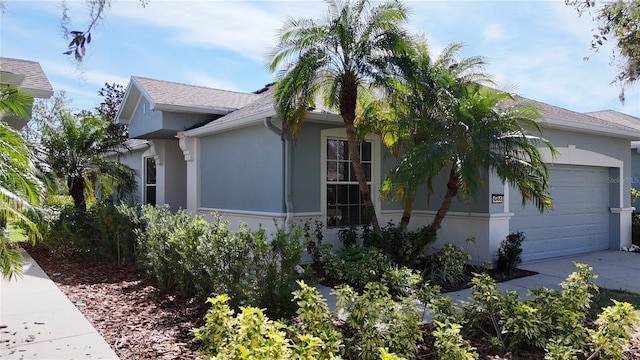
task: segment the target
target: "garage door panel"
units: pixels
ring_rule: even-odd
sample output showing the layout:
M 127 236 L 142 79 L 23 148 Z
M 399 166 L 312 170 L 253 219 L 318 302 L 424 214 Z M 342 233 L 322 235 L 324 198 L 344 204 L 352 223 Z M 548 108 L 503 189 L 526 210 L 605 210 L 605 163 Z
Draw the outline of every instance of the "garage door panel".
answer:
M 510 232 L 523 231 L 526 239 L 522 246 L 523 250 L 522 260 L 530 260 L 575 254 L 606 249 L 609 243 L 609 173 L 607 168 L 572 166 L 550 166 L 549 175 L 552 186 L 550 191 L 555 208 L 541 215 L 534 206 L 529 205 L 522 209 L 520 195 L 515 189 L 511 189 L 510 208 L 515 215 L 510 222 Z

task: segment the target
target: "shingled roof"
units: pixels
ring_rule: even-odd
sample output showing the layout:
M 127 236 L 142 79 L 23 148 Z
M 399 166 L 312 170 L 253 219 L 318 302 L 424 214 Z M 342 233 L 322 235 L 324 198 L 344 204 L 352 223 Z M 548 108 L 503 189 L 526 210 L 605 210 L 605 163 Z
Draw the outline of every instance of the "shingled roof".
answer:
M 19 86 L 28 91 L 35 97 L 40 98 L 50 98 L 53 94 L 53 88 L 39 63 L 34 61 L 10 58 L 0 57 L 0 83 L 4 83 L 13 86 Z
M 604 120 L 610 123 L 616 124 L 638 130 L 640 130 L 640 118 L 613 110 L 603 110 L 601 111 L 589 112 L 585 114 L 587 115 Z
M 518 96 L 516 96 L 516 101 L 533 107 L 539 111 L 543 118 L 542 125 L 549 127 L 573 129 L 579 131 L 591 133 L 606 133 L 613 135 L 634 138 L 640 138 L 640 127 L 636 126 L 632 126 L 629 122 L 619 121 L 613 121 L 602 116 L 595 116 L 600 112 L 588 113 L 580 113 L 549 104 Z M 624 115 L 622 113 L 617 114 Z
M 231 91 L 166 81 L 135 76 L 131 79 L 136 82 L 148 96 L 155 106 L 155 110 L 163 110 L 163 107 L 172 109 L 183 108 L 186 110 L 228 109 L 229 112 L 247 105 L 256 99 L 257 95 L 252 93 L 237 92 Z

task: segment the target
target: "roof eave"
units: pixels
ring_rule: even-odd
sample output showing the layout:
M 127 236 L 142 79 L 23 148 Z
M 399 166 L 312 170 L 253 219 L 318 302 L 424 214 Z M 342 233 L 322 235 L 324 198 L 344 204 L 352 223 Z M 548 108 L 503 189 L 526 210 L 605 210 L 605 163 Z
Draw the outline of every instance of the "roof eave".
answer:
M 582 132 L 585 133 L 601 135 L 604 134 L 615 137 L 632 140 L 636 140 L 640 139 L 640 131 L 633 129 L 623 129 L 613 128 L 591 124 L 587 124 L 578 122 L 555 118 L 546 118 L 540 123 L 545 127 L 549 128 L 562 129 Z
M 183 132 L 184 136 L 189 137 L 201 137 L 231 130 L 250 126 L 262 122 L 264 118 L 277 115 L 274 109 L 268 110 L 252 114 L 246 117 L 231 121 L 225 121 L 217 123 L 214 121 L 201 127 Z
M 23 89 L 35 98 L 40 98 L 47 99 L 53 96 L 54 92 L 51 90 L 46 89 L 30 88 L 23 87 L 22 89 Z
M 192 106 L 172 104 L 168 104 L 154 103 L 150 110 L 157 111 L 165 111 L 178 112 L 195 113 L 208 114 L 225 115 L 237 109 L 232 108 L 223 107 L 207 106 Z

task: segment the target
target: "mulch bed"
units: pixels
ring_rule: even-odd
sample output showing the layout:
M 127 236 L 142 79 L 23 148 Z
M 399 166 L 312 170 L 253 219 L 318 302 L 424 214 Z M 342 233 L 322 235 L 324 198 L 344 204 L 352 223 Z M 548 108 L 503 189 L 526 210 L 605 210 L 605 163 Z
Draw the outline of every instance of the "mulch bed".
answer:
M 207 309 L 206 304 L 194 303 L 189 300 L 158 289 L 154 281 L 131 266 L 117 267 L 112 263 L 79 256 L 58 257 L 50 254 L 47 250 L 25 246 L 26 250 L 37 262 L 47 274 L 97 329 L 116 352 L 121 359 L 199 359 L 196 353 L 197 345 L 191 341 L 192 337 L 189 330 L 204 325 L 203 317 Z M 519 359 L 544 360 L 544 355 L 539 349 L 519 349 L 517 352 L 497 355 L 488 340 L 481 334 L 465 334 L 482 359 L 502 360 Z M 423 329 L 423 340 L 418 346 L 417 360 L 437 360 L 437 355 L 432 345 L 434 340 L 431 325 L 427 324 Z M 519 271 L 508 276 L 527 276 L 527 272 Z M 639 354 L 629 354 L 628 359 L 640 359 Z
M 47 250 L 25 246 L 27 251 L 48 275 L 102 335 L 121 359 L 199 359 L 196 355 L 197 345 L 191 341 L 190 329 L 204 325 L 203 317 L 207 309 L 205 304 L 193 304 L 187 299 L 159 290 L 154 281 L 131 266 L 118 267 L 112 263 L 81 256 L 58 257 L 50 254 Z

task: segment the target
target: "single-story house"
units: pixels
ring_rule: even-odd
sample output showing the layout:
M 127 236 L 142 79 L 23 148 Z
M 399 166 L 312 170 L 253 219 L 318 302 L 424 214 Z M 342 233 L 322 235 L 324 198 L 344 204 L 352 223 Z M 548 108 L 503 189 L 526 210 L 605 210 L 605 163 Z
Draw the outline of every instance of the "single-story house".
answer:
M 13 87 L 19 87 L 35 98 L 50 98 L 53 94 L 53 89 L 41 66 L 38 62 L 26 60 L 0 57 L 0 86 Z M 20 117 L 10 115 L 3 118 L 4 121 L 15 129 L 19 130 L 25 126 L 28 120 Z
M 613 110 L 605 110 L 586 113 L 587 115 L 599 118 L 603 120 L 640 130 L 640 118 Z M 631 141 L 631 174 L 629 178 L 625 179 L 625 181 L 629 182 L 631 187 L 640 190 L 640 141 Z M 635 204 L 630 204 L 636 208 L 636 212 L 639 210 Z M 640 201 L 636 203 L 640 206 Z
M 339 115 L 316 109 L 310 111 L 296 141 L 281 136 L 281 122 L 275 110 L 271 89 L 267 87 L 254 93 L 238 93 L 136 77 L 132 77 L 116 120 L 129 125 L 131 138 L 148 140 L 148 147 L 130 155 L 126 162 L 141 170 L 140 198 L 142 203 L 170 204 L 172 208 L 181 207 L 206 217 L 215 211 L 233 223 L 243 222 L 254 228 L 261 226 L 270 229 L 277 223 L 299 223 L 309 220 L 320 220 L 325 226 L 325 240 L 337 242 L 337 232 L 347 220 L 354 225 L 360 223 L 363 209 L 356 182 L 346 155 L 346 133 Z M 526 237 L 523 247 L 523 260 L 531 260 L 608 249 L 617 249 L 631 242 L 630 182 L 622 181 L 631 176 L 629 143 L 640 138 L 640 130 L 539 102 L 533 102 L 543 115 L 543 135 L 554 144 L 558 154 L 554 159 L 548 150 L 542 150 L 549 165 L 555 209 L 540 215 L 533 206 L 522 207 L 520 194 L 493 174 L 488 174 L 480 195 L 472 205 L 455 201 L 445 219 L 434 247 L 450 242 L 464 246 L 477 262 L 493 261 L 501 242 L 510 232 L 523 231 Z M 396 164 L 377 135 L 369 135 L 361 145 L 361 157 L 368 176 L 377 213 L 381 224 L 393 221 L 397 224 L 402 213 L 402 204 L 384 201 L 377 197 L 382 179 Z M 419 193 L 414 208 L 410 230 L 430 223 L 440 203 L 444 190 L 444 177 L 434 182 L 435 193 L 427 203 L 426 189 Z M 468 244 L 463 240 L 475 236 L 475 244 Z

